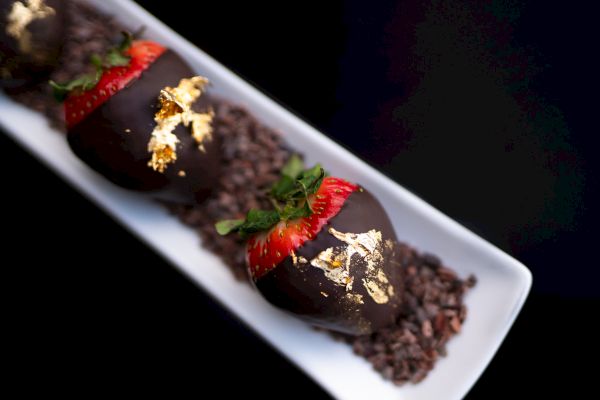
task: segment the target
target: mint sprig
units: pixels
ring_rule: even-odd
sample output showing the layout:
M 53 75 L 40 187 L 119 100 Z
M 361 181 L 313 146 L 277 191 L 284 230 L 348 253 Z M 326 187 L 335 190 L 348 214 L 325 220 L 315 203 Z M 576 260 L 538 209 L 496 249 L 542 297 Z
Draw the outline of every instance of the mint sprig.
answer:
M 244 238 L 256 233 L 268 230 L 280 221 L 286 221 L 309 216 L 313 213 L 308 200 L 309 196 L 317 192 L 325 175 L 324 169 L 318 164 L 311 168 L 305 170 L 300 156 L 292 155 L 282 170 L 282 175 L 279 181 L 274 184 L 268 194 L 273 205 L 273 210 L 263 210 L 251 209 L 244 219 L 223 220 L 216 223 L 215 228 L 220 235 L 226 235 L 232 232 L 237 232 Z

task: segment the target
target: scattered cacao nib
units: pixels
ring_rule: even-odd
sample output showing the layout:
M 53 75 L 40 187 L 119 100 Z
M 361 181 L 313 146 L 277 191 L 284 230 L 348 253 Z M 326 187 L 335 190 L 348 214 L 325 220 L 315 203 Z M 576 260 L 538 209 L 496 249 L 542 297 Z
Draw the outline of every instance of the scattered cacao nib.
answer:
M 265 194 L 279 177 L 280 170 L 292 153 L 285 145 L 282 139 L 275 131 L 262 125 L 243 108 L 221 101 L 215 107 L 214 134 L 219 136 L 223 147 L 222 166 L 222 177 L 212 195 L 201 206 L 168 206 L 184 223 L 197 229 L 204 247 L 220 256 L 230 268 L 237 279 L 248 280 L 245 263 L 245 244 L 237 235 L 220 236 L 213 226 L 219 220 L 244 217 L 249 208 L 267 208 L 271 205 Z
M 438 258 L 429 254 L 420 254 L 412 247 L 402 243 L 401 247 L 403 268 L 406 268 L 405 280 L 404 307 L 395 325 L 370 335 L 354 337 L 337 334 L 331 334 L 353 346 L 354 353 L 367 359 L 382 376 L 397 385 L 421 382 L 433 368 L 438 358 L 446 355 L 446 344 L 451 337 L 460 332 L 461 326 L 466 317 L 466 308 L 463 302 L 463 296 L 475 283 L 475 278 L 471 276 L 465 280 L 459 279 L 453 271 L 442 264 Z

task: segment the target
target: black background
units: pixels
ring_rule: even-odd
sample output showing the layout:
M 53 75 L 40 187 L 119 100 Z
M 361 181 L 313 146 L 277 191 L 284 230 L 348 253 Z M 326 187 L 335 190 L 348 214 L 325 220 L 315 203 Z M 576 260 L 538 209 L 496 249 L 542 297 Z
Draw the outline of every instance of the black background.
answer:
M 171 27 L 350 150 L 438 208 L 528 265 L 534 276 L 533 292 L 501 349 L 468 397 L 473 399 L 531 395 L 583 394 L 594 387 L 587 362 L 598 360 L 597 332 L 599 264 L 596 257 L 598 188 L 597 125 L 597 65 L 594 60 L 599 35 L 596 10 L 561 2 L 525 1 L 458 1 L 452 2 L 424 1 L 281 2 L 280 7 L 251 2 L 200 2 L 191 9 L 190 2 L 139 2 Z M 40 389 L 68 394 L 121 393 L 122 384 L 132 392 L 158 389 L 203 391 L 207 385 L 225 397 L 245 388 L 250 395 L 282 398 L 281 387 L 311 398 L 327 398 L 326 394 L 171 267 L 1 134 L 4 228 L 2 271 L 5 300 L 8 364 L 21 390 Z

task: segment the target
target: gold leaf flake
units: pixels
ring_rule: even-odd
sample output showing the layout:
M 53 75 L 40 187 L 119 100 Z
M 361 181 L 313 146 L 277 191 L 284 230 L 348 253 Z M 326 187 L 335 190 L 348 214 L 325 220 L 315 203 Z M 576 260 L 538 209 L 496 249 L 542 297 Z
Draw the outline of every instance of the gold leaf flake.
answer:
M 148 151 L 152 153 L 152 157 L 148 164 L 151 167 L 156 171 L 162 173 L 167 169 L 168 164 L 173 163 L 177 160 L 176 146 L 179 142 L 179 138 L 170 131 L 177 126 L 178 122 L 172 121 L 169 125 L 165 124 L 161 125 L 163 129 L 155 129 L 148 144 Z
M 351 293 L 347 293 L 345 296 L 347 300 L 348 300 L 352 303 L 357 304 L 364 304 L 363 297 L 361 294 Z
M 291 258 L 292 256 L 292 261 L 294 266 L 297 266 L 298 260 L 298 259 L 294 251 L 293 250 L 290 252 Z
M 192 105 L 202 94 L 205 87 L 209 82 L 206 78 L 198 76 L 187 79 L 182 79 L 176 88 L 166 87 L 161 90 L 159 97 L 160 108 L 155 115 L 156 126 L 153 131 L 148 146 L 148 151 L 152 153 L 152 159 L 147 164 L 156 171 L 163 173 L 170 163 L 174 163 L 177 159 L 176 146 L 179 141 L 173 132 L 180 123 L 187 127 L 191 126 L 191 134 L 199 147 L 200 151 L 205 151 L 203 144 L 205 140 L 212 140 L 212 122 L 214 114 L 212 110 L 206 113 L 198 113 L 192 110 Z
M 338 285 L 345 286 L 347 291 L 351 291 L 354 278 L 351 274 L 352 257 L 359 256 L 365 264 L 364 276 L 362 283 L 370 297 L 378 304 L 386 304 L 394 294 L 394 289 L 383 270 L 384 260 L 383 254 L 384 250 L 389 244 L 382 241 L 381 231 L 371 230 L 364 233 L 346 233 L 337 231 L 333 228 L 329 228 L 328 232 L 346 245 L 327 248 L 311 260 L 311 265 L 323 270 L 326 277 Z
M 350 248 L 349 252 L 352 254 L 357 253 L 364 257 L 373 254 L 381 244 L 382 237 L 380 232 L 375 230 L 371 230 L 365 233 L 356 234 L 354 233 L 343 233 L 338 231 L 333 228 L 329 228 L 329 233 L 331 234 L 339 240 L 347 244 Z
M 205 140 L 212 140 L 212 124 L 214 113 L 211 109 L 208 113 L 195 113 L 191 116 L 192 130 L 192 136 L 198 145 L 200 151 L 205 152 L 204 144 L 203 144 Z
M 209 83 L 206 78 L 199 76 L 181 80 L 176 88 L 167 87 L 161 91 L 161 95 L 164 97 L 164 101 L 170 102 L 172 108 L 178 108 L 178 112 L 186 115 L 191 109 L 192 104 L 200 97 L 203 92 L 205 87 Z M 185 115 L 183 119 L 184 124 L 189 124 L 189 120 Z
M 32 52 L 31 34 L 27 28 L 30 23 L 37 19 L 42 19 L 55 14 L 55 10 L 51 7 L 45 4 L 43 0 L 25 0 L 24 2 L 20 1 L 14 2 L 10 11 L 7 17 L 6 34 L 15 38 L 18 42 L 20 51 L 24 53 L 28 53 Z
M 294 266 L 298 266 L 298 264 L 304 264 L 308 263 L 307 259 L 305 257 L 301 256 L 297 256 L 295 252 L 293 251 L 291 251 L 290 256 L 291 254 L 293 264 Z M 281 230 L 280 233 L 282 233 Z
M 336 285 L 345 286 L 347 291 L 352 290 L 353 279 L 350 275 L 349 267 L 350 263 L 347 260 L 347 253 L 343 251 L 339 251 L 339 248 L 330 247 L 320 253 L 314 258 L 310 262 L 311 265 L 322 270 L 327 278 L 334 282 Z
M 384 304 L 389 301 L 389 297 L 377 281 L 367 279 L 363 279 L 363 285 L 371 297 L 376 303 L 380 304 Z

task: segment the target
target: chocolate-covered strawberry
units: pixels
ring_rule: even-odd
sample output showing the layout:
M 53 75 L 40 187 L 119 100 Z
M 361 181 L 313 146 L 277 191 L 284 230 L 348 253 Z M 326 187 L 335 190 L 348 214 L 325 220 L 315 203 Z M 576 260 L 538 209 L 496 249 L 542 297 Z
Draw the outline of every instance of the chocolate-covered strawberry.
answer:
M 208 96 L 204 91 L 208 82 L 205 78 L 193 75 L 193 71 L 177 54 L 155 42 L 140 40 L 125 40 L 119 47 L 112 50 L 103 58 L 95 57 L 93 61 L 97 68 L 97 74 L 82 77 L 65 85 L 53 84 L 57 95 L 66 96 L 64 105 L 69 144 L 74 153 L 94 169 L 116 184 L 125 188 L 150 193 L 153 198 L 190 205 L 206 198 L 216 183 L 220 173 L 220 145 L 212 131 L 213 113 Z
M 336 177 L 326 176 L 320 165 L 302 172 L 299 160 L 294 157 L 284 170 L 283 177 L 273 188 L 270 194 L 275 208 L 267 211 L 251 210 L 244 219 L 219 222 L 215 227 L 223 235 L 235 230 L 247 239 L 247 262 L 249 271 L 257 288 L 270 303 L 308 321 L 314 325 L 349 334 L 366 334 L 393 323 L 398 314 L 401 291 L 401 273 L 396 254 L 396 237 L 388 217 L 380 204 L 370 193 L 356 185 Z
M 0 0 L 0 86 L 8 91 L 15 92 L 31 84 L 45 80 L 52 69 L 56 66 L 64 37 L 66 17 L 64 0 Z

